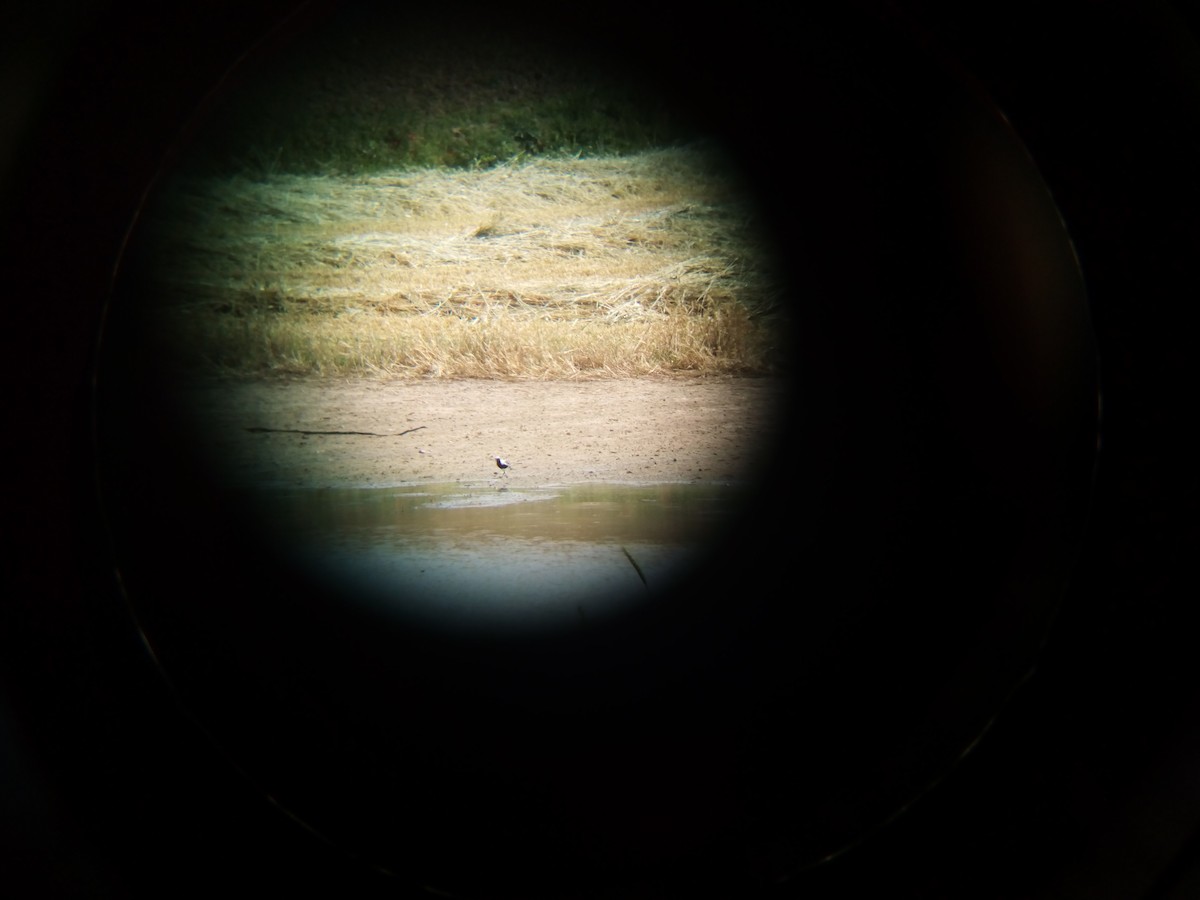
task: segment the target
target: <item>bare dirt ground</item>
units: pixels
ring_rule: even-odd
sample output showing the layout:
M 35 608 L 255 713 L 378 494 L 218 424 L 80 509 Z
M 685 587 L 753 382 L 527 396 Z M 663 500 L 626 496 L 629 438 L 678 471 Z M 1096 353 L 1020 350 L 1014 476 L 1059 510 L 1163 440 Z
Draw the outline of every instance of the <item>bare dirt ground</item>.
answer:
M 594 482 L 652 483 L 736 481 L 752 476 L 760 447 L 779 429 L 788 384 L 779 378 L 676 377 L 581 381 L 424 380 L 387 382 L 366 380 L 208 381 L 187 387 L 185 402 L 200 426 L 199 442 L 226 477 L 238 484 L 313 486 L 389 485 L 452 482 L 468 484 L 499 483 L 503 477 L 490 456 L 501 455 L 511 464 L 506 481 L 515 487 Z

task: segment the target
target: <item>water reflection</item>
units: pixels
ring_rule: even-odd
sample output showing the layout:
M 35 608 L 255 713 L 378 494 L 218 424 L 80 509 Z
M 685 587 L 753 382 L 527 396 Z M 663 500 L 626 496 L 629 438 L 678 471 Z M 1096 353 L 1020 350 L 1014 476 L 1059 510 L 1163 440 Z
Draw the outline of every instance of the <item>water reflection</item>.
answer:
M 707 547 L 740 506 L 740 489 L 721 485 L 666 484 L 653 486 L 589 485 L 522 491 L 443 485 L 412 487 L 270 491 L 262 494 L 260 506 L 285 535 L 297 566 L 345 596 L 426 627 L 461 632 L 502 633 L 581 628 L 668 590 L 683 568 Z

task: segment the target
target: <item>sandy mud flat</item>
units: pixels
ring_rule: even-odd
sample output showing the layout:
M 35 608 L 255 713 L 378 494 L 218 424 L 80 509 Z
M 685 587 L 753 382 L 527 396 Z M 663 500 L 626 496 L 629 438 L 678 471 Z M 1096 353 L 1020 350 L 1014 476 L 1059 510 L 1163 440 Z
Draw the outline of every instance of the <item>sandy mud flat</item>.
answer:
M 788 382 L 770 378 L 672 378 L 577 381 L 427 380 L 417 381 L 329 380 L 255 381 L 212 380 L 192 384 L 182 391 L 185 407 L 200 427 L 197 441 L 224 476 L 239 484 L 322 487 L 450 482 L 487 484 L 503 478 L 490 456 L 499 454 L 509 462 L 508 481 L 514 488 L 593 482 L 639 483 L 736 481 L 754 477 L 758 451 L 782 426 Z

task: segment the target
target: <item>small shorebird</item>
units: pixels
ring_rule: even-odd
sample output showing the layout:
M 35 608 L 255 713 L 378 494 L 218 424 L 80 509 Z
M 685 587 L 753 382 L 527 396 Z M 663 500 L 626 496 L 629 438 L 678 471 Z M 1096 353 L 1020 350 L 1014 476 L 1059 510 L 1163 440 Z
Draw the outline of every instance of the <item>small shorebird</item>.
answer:
M 507 478 L 507 473 L 506 471 L 509 467 L 509 462 L 498 456 L 491 456 L 495 461 L 497 466 Z

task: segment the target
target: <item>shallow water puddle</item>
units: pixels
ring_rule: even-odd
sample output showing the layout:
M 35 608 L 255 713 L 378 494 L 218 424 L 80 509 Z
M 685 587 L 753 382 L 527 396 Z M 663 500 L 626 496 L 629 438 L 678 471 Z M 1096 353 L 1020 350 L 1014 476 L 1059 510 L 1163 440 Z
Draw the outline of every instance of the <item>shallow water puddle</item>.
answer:
M 435 486 L 272 491 L 262 493 L 263 509 L 289 537 L 300 565 L 344 595 L 436 628 L 460 631 L 522 631 L 579 627 L 637 603 L 670 586 L 677 573 L 707 547 L 717 531 L 740 507 L 741 491 L 728 485 L 669 484 L 652 486 L 592 485 L 520 490 L 494 487 Z

